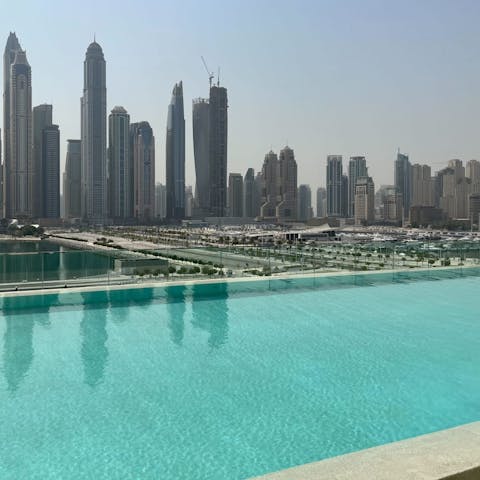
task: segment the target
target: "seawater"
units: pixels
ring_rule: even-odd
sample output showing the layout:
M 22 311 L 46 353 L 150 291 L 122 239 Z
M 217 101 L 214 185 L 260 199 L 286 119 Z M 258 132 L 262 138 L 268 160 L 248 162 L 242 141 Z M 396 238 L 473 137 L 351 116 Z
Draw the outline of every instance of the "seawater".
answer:
M 0 245 L 0 283 L 23 282 L 23 281 L 34 282 L 42 281 L 63 280 L 101 275 L 105 275 L 113 266 L 113 258 L 91 251 L 84 251 L 67 248 L 48 241 L 2 241 Z

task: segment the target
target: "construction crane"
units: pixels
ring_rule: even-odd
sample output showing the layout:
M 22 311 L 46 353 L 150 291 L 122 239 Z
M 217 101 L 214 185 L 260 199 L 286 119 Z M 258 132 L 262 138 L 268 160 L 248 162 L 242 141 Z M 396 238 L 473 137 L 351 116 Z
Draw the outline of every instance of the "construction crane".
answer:
M 209 77 L 209 83 L 210 89 L 212 86 L 212 81 L 214 77 L 214 73 L 209 70 L 205 60 L 203 56 L 201 56 L 202 61 L 205 68 Z

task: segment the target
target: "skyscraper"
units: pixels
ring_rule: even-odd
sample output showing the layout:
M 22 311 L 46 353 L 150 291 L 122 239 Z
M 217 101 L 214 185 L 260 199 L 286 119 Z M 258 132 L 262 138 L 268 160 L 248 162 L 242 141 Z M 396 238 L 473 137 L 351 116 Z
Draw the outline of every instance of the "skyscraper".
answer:
M 130 133 L 130 117 L 126 110 L 121 106 L 116 106 L 111 112 L 109 116 L 109 136 L 108 159 L 108 216 L 118 222 L 133 217 L 133 166 L 131 163 L 129 131 Z
M 287 146 L 281 150 L 279 155 L 278 190 L 279 201 L 277 208 L 276 216 L 282 220 L 295 220 L 297 216 L 297 164 L 294 155 L 294 151 Z
M 8 153 L 9 157 L 5 159 L 5 211 L 7 217 L 22 217 L 31 218 L 33 214 L 33 181 L 34 177 L 32 155 L 32 98 L 31 69 L 24 51 L 17 49 L 13 63 L 10 67 L 10 119 L 8 127 L 10 129 Z
M 480 193 L 480 162 L 476 160 L 468 160 L 466 166 L 466 177 L 470 180 L 471 184 L 471 193 Z
M 84 83 L 83 96 L 81 100 L 82 174 L 82 216 L 86 221 L 103 223 L 107 216 L 107 175 L 106 132 L 106 64 L 101 46 L 95 41 L 88 46 L 84 63 Z
M 209 172 L 210 206 L 210 214 L 215 217 L 222 217 L 226 215 L 227 199 L 227 151 L 228 129 L 228 118 L 227 111 L 228 105 L 226 88 L 218 86 L 213 86 L 210 88 L 209 109 Z
M 260 171 L 255 175 L 254 188 L 255 201 L 254 204 L 254 210 L 255 214 L 254 217 L 257 217 L 261 215 L 261 211 L 263 191 L 263 186 L 264 184 L 262 171 Z
M 276 218 L 276 209 L 278 204 L 279 198 L 278 194 L 279 190 L 278 180 L 279 172 L 278 157 L 272 150 L 264 156 L 265 157 L 262 169 L 262 203 L 260 213 L 261 218 Z
M 326 208 L 326 189 L 322 187 L 318 187 L 320 188 L 317 188 L 316 198 L 317 210 L 316 215 L 318 218 L 322 218 L 326 216 L 327 209 Z
M 183 86 L 181 80 L 173 89 L 171 102 L 168 108 L 168 112 L 166 144 L 166 175 L 167 197 L 167 218 L 179 220 L 185 218 L 185 125 L 183 95 Z
M 3 146 L 4 150 L 3 161 L 1 170 L 2 194 L 2 199 L 1 199 L 3 215 L 7 216 L 5 201 L 9 195 L 7 180 L 11 166 L 11 159 L 10 145 L 11 139 L 10 134 L 11 128 L 10 124 L 11 120 L 10 115 L 10 94 L 11 72 L 11 66 L 15 59 L 16 52 L 22 49 L 15 33 L 10 32 L 9 36 L 6 43 L 3 60 L 3 139 L 4 137 Z
M 166 186 L 159 182 L 155 186 L 155 217 L 161 219 L 165 218 L 166 214 Z
M 253 168 L 248 168 L 243 181 L 243 213 L 244 217 L 250 218 L 254 218 L 258 215 L 257 211 L 255 189 L 255 174 Z
M 403 209 L 403 219 L 408 218 L 411 200 L 411 178 L 412 174 L 411 167 L 408 156 L 398 152 L 395 162 L 394 181 L 397 192 L 401 194 Z
M 306 222 L 312 217 L 311 196 L 311 190 L 309 185 L 303 184 L 298 187 L 298 220 L 302 222 Z
M 65 208 L 65 218 L 69 219 L 76 218 L 81 218 L 82 211 L 81 196 L 82 180 L 81 173 L 81 141 L 69 139 L 67 142 L 67 151 L 65 169 L 64 175 L 63 192 Z
M 327 158 L 327 216 L 332 217 L 342 217 L 344 213 L 343 198 L 343 180 L 342 155 L 329 155 Z
M 209 214 L 210 197 L 209 186 L 210 177 L 209 170 L 209 104 L 207 99 L 199 99 L 193 100 L 192 124 L 193 122 L 193 142 L 196 180 L 195 193 L 196 216 L 204 216 Z
M 152 220 L 155 214 L 155 141 L 152 130 L 148 122 L 143 122 L 130 124 L 130 150 L 133 162 L 133 169 L 134 215 L 140 222 L 148 222 Z
M 194 199 L 193 194 L 193 190 L 192 186 L 186 185 L 185 188 L 185 202 L 184 200 L 185 208 L 185 218 L 191 218 L 192 216 Z
M 41 181 L 42 185 L 41 194 L 41 204 L 42 210 L 39 216 L 42 218 L 60 218 L 60 134 L 58 125 L 51 125 L 45 127 L 42 132 L 42 174 L 41 179 L 36 177 L 36 182 Z
M 434 183 L 431 174 L 431 167 L 427 165 L 413 164 L 411 168 L 412 173 L 411 194 L 411 206 L 434 206 Z
M 365 176 L 357 178 L 355 189 L 355 215 L 354 217 L 356 225 L 368 225 L 374 222 L 374 212 L 375 196 L 374 183 L 371 177 Z
M 241 174 L 237 173 L 229 173 L 228 192 L 228 211 L 230 217 L 243 217 L 243 179 Z
M 361 156 L 355 156 L 350 158 L 348 169 L 348 217 L 353 218 L 355 215 L 355 194 L 356 180 L 360 177 L 364 177 L 368 176 L 368 170 L 366 165 L 366 161 L 365 157 Z
M 45 162 L 43 144 L 43 133 L 45 128 L 52 126 L 52 105 L 46 104 L 33 107 L 33 167 L 35 174 L 35 180 L 33 183 L 33 215 L 36 217 L 44 217 L 44 203 L 45 194 L 44 190 L 45 186 L 44 182 L 40 179 L 44 179 L 43 172 Z

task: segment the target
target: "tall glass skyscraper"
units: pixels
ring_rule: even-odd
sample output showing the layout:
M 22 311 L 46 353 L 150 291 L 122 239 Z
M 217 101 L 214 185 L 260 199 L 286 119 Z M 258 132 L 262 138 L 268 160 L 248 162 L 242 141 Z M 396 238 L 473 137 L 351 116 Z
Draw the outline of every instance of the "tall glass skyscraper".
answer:
M 237 173 L 229 173 L 228 196 L 228 213 L 230 217 L 243 217 L 243 179 L 241 174 Z
M 77 218 L 81 218 L 81 188 L 82 184 L 81 173 L 81 140 L 68 139 L 67 142 L 67 151 L 65 169 L 63 180 L 63 190 L 65 210 L 64 214 L 66 219 Z
M 45 128 L 52 126 L 52 105 L 46 104 L 42 104 L 33 108 L 33 166 L 35 174 L 35 181 L 33 184 L 33 213 L 35 217 L 44 217 L 44 197 L 44 182 L 39 180 L 44 178 L 43 173 L 45 161 L 43 147 L 43 133 Z
M 210 214 L 215 217 L 222 217 L 226 215 L 227 201 L 227 151 L 228 129 L 228 117 L 227 112 L 228 104 L 226 87 L 213 86 L 210 88 L 209 109 L 209 177 L 210 199 Z
M 132 157 L 133 173 L 134 216 L 141 222 L 148 222 L 152 220 L 155 215 L 155 140 L 152 129 L 148 122 L 133 123 L 130 127 L 130 153 Z
M 355 156 L 350 158 L 348 169 L 348 216 L 352 219 L 355 215 L 355 190 L 357 179 L 361 177 L 368 177 L 368 170 L 366 165 L 366 161 L 365 157 L 361 156 Z
M 10 66 L 9 91 L 9 121 L 7 127 L 9 134 L 8 143 L 6 147 L 5 170 L 4 182 L 5 216 L 10 218 L 15 217 L 31 218 L 33 214 L 33 183 L 34 177 L 32 153 L 32 94 L 31 69 L 24 50 L 16 50 L 13 62 Z M 5 56 L 10 58 L 8 51 Z
M 344 217 L 344 205 L 343 205 L 345 196 L 343 191 L 345 186 L 343 177 L 342 156 L 340 155 L 329 155 L 327 158 L 327 216 L 332 217 Z
M 298 187 L 298 220 L 302 222 L 307 222 L 312 216 L 312 205 L 311 207 L 312 200 L 311 189 L 309 185 L 303 184 Z
M 181 80 L 173 89 L 171 102 L 168 109 L 167 131 L 166 142 L 166 161 L 167 213 L 167 219 L 173 219 L 180 220 L 185 218 L 185 127 L 183 93 L 183 86 Z
M 193 101 L 192 109 L 193 139 L 195 167 L 196 180 L 195 193 L 195 211 L 194 215 L 201 217 L 209 214 L 210 197 L 209 186 L 209 181 L 210 177 L 209 172 L 209 104 L 207 99 L 200 98 Z
M 248 168 L 243 181 L 243 195 L 244 199 L 243 208 L 243 213 L 244 217 L 251 218 L 255 218 L 258 214 L 258 205 L 256 205 L 255 178 L 255 173 L 253 168 Z
M 49 125 L 44 128 L 42 132 L 42 172 L 41 181 L 42 185 L 41 192 L 41 202 L 42 210 L 40 216 L 43 218 L 60 218 L 60 134 L 58 125 Z M 38 182 L 41 180 L 37 177 L 34 181 Z
M 411 199 L 412 168 L 407 155 L 398 152 L 395 162 L 394 179 L 395 187 L 402 198 L 403 212 L 403 218 L 408 218 L 409 214 Z
M 106 64 L 101 46 L 95 41 L 88 46 L 84 63 L 84 87 L 81 102 L 82 174 L 82 217 L 89 222 L 103 223 L 107 216 L 107 162 L 106 139 Z
M 109 217 L 118 222 L 133 217 L 133 165 L 131 164 L 130 147 L 130 117 L 126 110 L 121 106 L 116 106 L 111 112 L 109 116 L 109 137 L 108 160 L 108 209 Z
M 279 219 L 286 220 L 295 220 L 297 217 L 297 164 L 295 159 L 294 152 L 290 147 L 287 146 L 279 152 L 279 176 L 278 180 L 279 184 L 279 191 L 278 189 L 279 201 L 276 215 Z
M 6 43 L 3 60 L 3 140 L 3 146 L 4 150 L 3 161 L 1 170 L 2 192 L 2 204 L 3 216 L 11 216 L 10 208 L 5 210 L 9 201 L 9 185 L 7 181 L 11 167 L 10 136 L 11 127 L 10 126 L 10 99 L 11 67 L 15 59 L 16 52 L 22 49 L 15 33 L 10 32 Z

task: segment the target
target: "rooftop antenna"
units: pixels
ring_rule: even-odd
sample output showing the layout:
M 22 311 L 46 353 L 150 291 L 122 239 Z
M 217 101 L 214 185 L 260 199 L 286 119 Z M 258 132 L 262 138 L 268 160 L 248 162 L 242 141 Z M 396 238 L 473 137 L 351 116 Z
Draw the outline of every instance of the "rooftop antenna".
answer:
M 220 85 L 220 67 L 218 67 L 217 83 L 217 87 L 221 86 Z
M 205 60 L 203 56 L 201 56 L 202 61 L 205 68 L 209 77 L 209 83 L 210 89 L 212 86 L 212 79 L 213 81 L 214 76 L 213 72 L 209 72 L 211 71 L 209 70 Z

